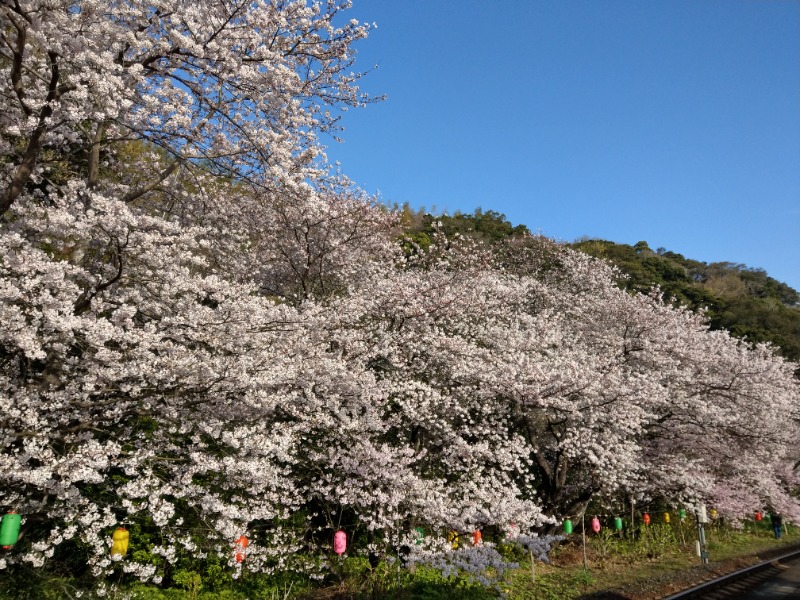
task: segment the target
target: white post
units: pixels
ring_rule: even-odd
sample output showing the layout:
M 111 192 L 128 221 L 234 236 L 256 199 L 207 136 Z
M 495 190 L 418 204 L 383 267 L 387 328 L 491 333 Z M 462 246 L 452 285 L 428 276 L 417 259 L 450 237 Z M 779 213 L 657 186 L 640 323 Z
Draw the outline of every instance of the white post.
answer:
M 587 566 L 586 539 L 585 522 L 585 509 L 582 518 L 582 531 L 583 551 L 584 567 L 585 571 L 588 567 Z
M 536 583 L 535 582 L 535 562 L 534 555 L 532 549 L 530 549 L 531 570 L 532 576 L 532 582 Z
M 708 554 L 704 526 L 708 521 L 707 512 L 705 504 L 700 504 L 697 510 L 698 543 L 700 547 L 701 564 L 708 564 Z

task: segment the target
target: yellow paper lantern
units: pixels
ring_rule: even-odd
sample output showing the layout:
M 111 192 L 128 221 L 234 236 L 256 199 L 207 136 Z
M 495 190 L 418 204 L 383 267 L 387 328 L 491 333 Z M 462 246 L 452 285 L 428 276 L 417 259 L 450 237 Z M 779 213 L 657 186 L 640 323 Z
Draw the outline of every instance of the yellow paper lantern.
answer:
M 129 542 L 129 532 L 121 527 L 114 531 L 112 538 L 112 545 L 111 552 L 112 556 L 125 556 L 128 550 Z
M 452 549 L 454 550 L 458 548 L 459 544 L 458 537 L 459 539 L 458 533 L 452 530 L 448 533 L 447 539 L 451 544 Z

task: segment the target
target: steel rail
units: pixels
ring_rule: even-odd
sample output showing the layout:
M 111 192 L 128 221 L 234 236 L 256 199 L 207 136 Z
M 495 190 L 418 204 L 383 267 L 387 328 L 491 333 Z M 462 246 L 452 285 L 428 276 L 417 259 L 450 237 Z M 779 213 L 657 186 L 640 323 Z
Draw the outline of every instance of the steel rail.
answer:
M 661 600 L 688 600 L 694 598 L 709 598 L 709 594 L 717 592 L 722 594 L 719 598 L 724 598 L 725 590 L 737 583 L 746 581 L 754 576 L 777 566 L 780 561 L 786 561 L 793 562 L 800 559 L 800 549 L 769 559 L 757 564 L 714 579 L 666 597 Z M 739 590 L 731 590 L 732 593 L 739 593 Z

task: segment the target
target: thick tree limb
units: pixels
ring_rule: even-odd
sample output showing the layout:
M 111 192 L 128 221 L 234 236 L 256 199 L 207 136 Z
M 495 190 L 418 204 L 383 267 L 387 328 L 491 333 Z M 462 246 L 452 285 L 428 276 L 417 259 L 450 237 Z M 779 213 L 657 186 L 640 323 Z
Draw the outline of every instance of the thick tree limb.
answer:
M 37 125 L 31 134 L 21 162 L 9 185 L 0 199 L 0 214 L 5 213 L 19 196 L 30 179 L 32 173 L 43 146 L 44 136 L 47 131 L 47 120 L 54 114 L 50 103 L 56 100 L 65 93 L 72 90 L 75 86 L 59 86 L 60 73 L 57 61 L 58 55 L 51 50 L 48 54 L 50 62 L 51 74 L 46 101 L 39 114 Z
M 89 154 L 88 167 L 87 184 L 90 189 L 96 187 L 99 177 L 100 149 L 106 127 L 105 123 L 99 123 L 96 128 L 91 145 Z
M 183 160 L 182 158 L 177 158 L 163 171 L 159 175 L 156 179 L 144 187 L 131 191 L 122 198 L 122 202 L 129 203 L 154 190 L 165 180 L 176 171 L 178 167 L 182 164 Z

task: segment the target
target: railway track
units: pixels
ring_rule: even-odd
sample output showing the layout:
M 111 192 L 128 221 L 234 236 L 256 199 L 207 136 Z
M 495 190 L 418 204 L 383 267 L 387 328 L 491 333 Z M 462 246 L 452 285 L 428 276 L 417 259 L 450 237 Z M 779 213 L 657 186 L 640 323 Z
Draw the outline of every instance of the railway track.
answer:
M 741 570 L 740 570 L 669 596 L 662 600 L 688 600 L 692 599 L 715 600 L 732 600 L 745 597 L 747 593 L 762 584 L 782 573 L 790 566 L 800 565 L 800 550 L 796 550 Z

